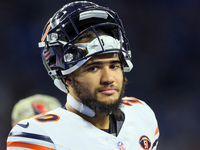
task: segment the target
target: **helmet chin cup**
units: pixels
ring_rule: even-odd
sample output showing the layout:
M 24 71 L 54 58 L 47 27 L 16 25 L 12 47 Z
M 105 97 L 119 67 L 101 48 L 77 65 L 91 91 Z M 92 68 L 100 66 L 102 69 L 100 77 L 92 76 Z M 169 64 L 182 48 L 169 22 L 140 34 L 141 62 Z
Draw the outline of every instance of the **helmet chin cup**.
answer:
M 63 92 L 66 93 L 68 93 L 68 90 L 63 82 L 61 80 L 63 79 L 54 79 L 54 85 Z

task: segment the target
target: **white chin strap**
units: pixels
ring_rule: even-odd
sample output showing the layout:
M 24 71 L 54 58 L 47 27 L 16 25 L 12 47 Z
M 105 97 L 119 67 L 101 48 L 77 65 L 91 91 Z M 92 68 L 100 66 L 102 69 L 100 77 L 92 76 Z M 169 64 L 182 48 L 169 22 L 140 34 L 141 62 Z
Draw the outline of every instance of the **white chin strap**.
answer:
M 69 104 L 75 109 L 81 113 L 86 115 L 90 117 L 94 117 L 95 115 L 95 114 L 94 110 L 91 109 L 77 100 L 68 93 L 67 96 L 67 103 Z

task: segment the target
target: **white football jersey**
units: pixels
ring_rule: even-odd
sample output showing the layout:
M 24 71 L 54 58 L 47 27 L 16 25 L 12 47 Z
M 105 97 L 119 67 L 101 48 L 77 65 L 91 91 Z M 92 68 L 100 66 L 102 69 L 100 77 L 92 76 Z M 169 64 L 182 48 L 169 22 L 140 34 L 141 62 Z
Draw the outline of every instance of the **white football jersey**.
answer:
M 121 109 L 125 115 L 125 119 L 120 131 L 118 135 L 115 136 L 95 127 L 95 126 L 74 113 L 62 108 L 58 108 L 43 115 L 39 115 L 32 118 L 26 119 L 19 122 L 11 131 L 8 137 L 7 142 L 7 150 L 49 150 L 156 150 L 157 145 L 158 141 L 159 133 L 157 121 L 153 111 L 151 109 L 145 102 L 139 100 L 133 97 L 124 97 L 123 100 L 123 106 Z

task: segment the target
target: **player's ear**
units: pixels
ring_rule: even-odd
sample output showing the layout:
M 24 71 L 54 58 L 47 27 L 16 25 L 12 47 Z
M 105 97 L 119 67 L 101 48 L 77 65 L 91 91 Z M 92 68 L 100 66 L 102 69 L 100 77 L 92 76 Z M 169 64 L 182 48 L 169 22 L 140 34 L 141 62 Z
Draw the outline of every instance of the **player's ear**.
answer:
M 70 76 L 69 75 L 65 78 L 62 78 L 62 81 L 68 86 L 70 86 L 72 84 L 72 80 Z
M 128 80 L 125 76 L 124 74 L 123 81 L 125 84 L 129 81 Z

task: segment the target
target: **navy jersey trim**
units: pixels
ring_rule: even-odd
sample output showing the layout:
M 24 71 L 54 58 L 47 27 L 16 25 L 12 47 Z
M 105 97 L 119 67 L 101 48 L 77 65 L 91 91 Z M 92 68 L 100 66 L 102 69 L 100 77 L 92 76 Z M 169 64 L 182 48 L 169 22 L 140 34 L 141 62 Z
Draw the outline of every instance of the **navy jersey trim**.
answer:
M 53 143 L 53 142 L 50 137 L 42 135 L 30 133 L 24 132 L 19 133 L 15 133 L 11 132 L 9 135 L 9 137 L 21 137 L 33 139 L 42 140 L 48 142 Z
M 158 141 L 158 139 L 156 139 L 152 146 L 152 149 L 157 145 Z

